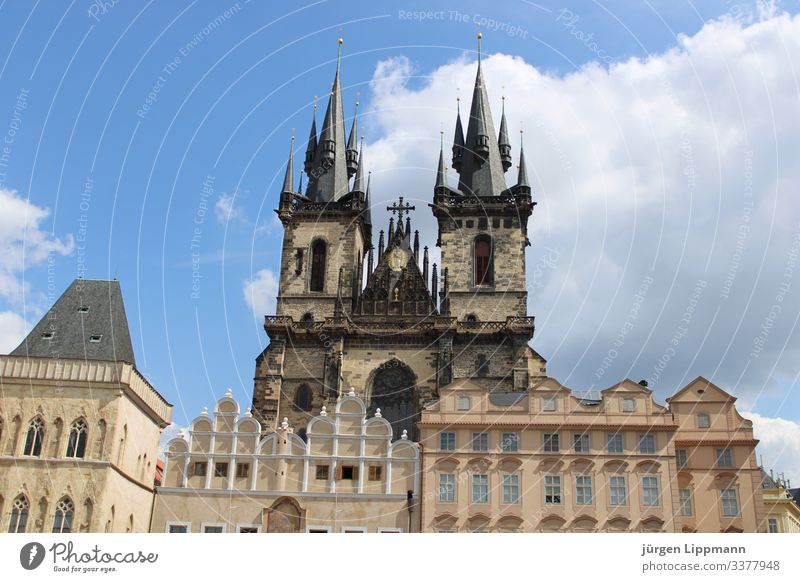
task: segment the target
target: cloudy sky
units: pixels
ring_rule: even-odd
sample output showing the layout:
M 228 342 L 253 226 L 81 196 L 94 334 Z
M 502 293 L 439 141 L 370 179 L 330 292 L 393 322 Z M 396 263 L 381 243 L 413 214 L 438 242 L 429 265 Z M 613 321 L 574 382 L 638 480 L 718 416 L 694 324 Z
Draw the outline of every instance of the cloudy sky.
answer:
M 6 146 L 0 153 L 0 351 L 9 351 L 75 276 L 121 279 L 140 369 L 176 406 L 176 422 L 184 423 L 230 387 L 243 402 L 251 397 L 253 360 L 266 343 L 261 317 L 273 309 L 281 229 L 273 214 L 290 137 L 296 130 L 298 151 L 303 151 L 315 95 L 326 95 L 333 73 L 337 35 L 345 37 L 342 70 L 346 114 L 359 99 L 378 222 L 385 222 L 384 204 L 400 194 L 417 205 L 414 220 L 429 247 L 436 244 L 429 213 L 441 129 L 449 151 L 458 95 L 468 104 L 476 68 L 475 31 L 483 31 L 483 67 L 497 127 L 503 95 L 516 159 L 521 128 L 536 202 L 528 254 L 529 310 L 538 323 L 533 345 L 548 361 L 548 372 L 573 389 L 602 389 L 625 377 L 648 380 L 660 401 L 700 374 L 737 396 L 741 411 L 755 422 L 765 464 L 800 481 L 800 414 L 797 361 L 800 357 L 800 205 L 796 202 L 799 179 L 800 20 L 797 2 L 677 2 L 537 3 L 512 1 L 488 10 L 484 3 L 347 3 L 320 2 L 267 7 L 244 1 L 210 5 L 197 2 L 99 5 L 62 2 L 58 10 L 18 3 L 0 8 L 0 129 Z

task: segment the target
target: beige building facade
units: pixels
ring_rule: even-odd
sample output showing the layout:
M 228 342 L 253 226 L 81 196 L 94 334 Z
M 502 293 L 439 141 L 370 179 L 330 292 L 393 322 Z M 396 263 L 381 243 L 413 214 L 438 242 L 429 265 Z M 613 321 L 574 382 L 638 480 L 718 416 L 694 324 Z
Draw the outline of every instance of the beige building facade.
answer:
M 405 436 L 393 441 L 391 425 L 378 412 L 368 418 L 364 401 L 352 393 L 339 398 L 330 414 L 326 408 L 308 423 L 304 440 L 293 431 L 286 419 L 274 430 L 262 435 L 262 427 L 248 409 L 241 415 L 238 403 L 228 394 L 217 402 L 212 416 L 205 412 L 193 421 L 187 434 L 168 442 L 164 485 L 157 488 L 152 532 L 201 533 L 394 533 L 419 531 L 418 495 L 420 472 L 420 447 Z
M 762 491 L 765 509 L 765 520 L 764 529 L 769 533 L 800 533 L 800 507 L 791 495 L 786 483 L 782 478 L 774 478 L 764 472 L 762 480 Z

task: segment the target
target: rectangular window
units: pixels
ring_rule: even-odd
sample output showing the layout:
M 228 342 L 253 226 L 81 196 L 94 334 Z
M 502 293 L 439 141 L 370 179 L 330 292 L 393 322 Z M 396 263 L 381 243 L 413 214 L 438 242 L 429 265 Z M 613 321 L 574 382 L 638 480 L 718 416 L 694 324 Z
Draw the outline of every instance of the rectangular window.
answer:
M 195 462 L 193 465 L 193 470 L 192 472 L 193 476 L 205 476 L 207 469 L 207 462 Z
M 640 434 L 639 437 L 639 449 L 640 453 L 645 454 L 655 454 L 656 450 L 656 443 L 654 434 Z
M 644 476 L 642 479 L 642 502 L 644 506 L 656 506 L 660 505 L 660 494 L 658 481 L 658 477 L 654 476 Z
M 379 465 L 374 466 L 370 466 L 368 469 L 368 481 L 381 481 L 382 477 L 383 467 Z
M 545 504 L 560 505 L 562 497 L 561 490 L 561 477 L 557 475 L 545 475 Z
M 634 412 L 635 408 L 635 399 L 627 397 L 626 398 L 622 398 L 621 403 L 621 408 L 622 412 L 628 412 L 626 413 Z
M 257 526 L 240 526 L 238 530 L 240 534 L 241 533 L 259 533 L 259 527 Z
M 339 479 L 344 480 L 355 480 L 357 477 L 357 471 L 355 466 L 349 465 L 344 465 L 340 467 L 340 475 Z
M 722 505 L 722 512 L 723 516 L 730 517 L 739 516 L 738 498 L 736 489 L 732 488 L 726 488 L 721 490 L 720 496 Z
M 204 527 L 203 532 L 206 533 L 223 533 L 223 527 L 214 525 L 215 526 L 208 525 Z
M 488 433 L 473 433 L 472 440 L 472 450 L 476 452 L 485 452 L 489 450 L 489 437 Z
M 458 396 L 457 407 L 458 411 L 466 411 L 470 410 L 471 406 L 471 398 L 468 396 Z
M 588 434 L 582 433 L 584 434 L 573 434 L 573 444 L 574 452 L 579 453 L 586 453 L 590 452 L 590 438 Z
M 710 418 L 709 414 L 705 413 L 699 413 L 697 416 L 697 424 L 698 428 L 710 428 Z
M 445 451 L 454 451 L 456 447 L 456 432 L 441 432 L 440 435 L 440 450 Z
M 506 474 L 502 476 L 503 492 L 503 504 L 514 504 L 519 503 L 519 475 L 515 474 Z
M 329 465 L 316 465 L 316 480 L 328 480 L 329 476 Z
M 557 411 L 557 401 L 556 397 L 544 397 L 542 400 L 542 405 L 543 411 Z
M 578 475 L 576 478 L 576 505 L 593 505 L 593 496 L 592 477 L 589 475 Z
M 518 433 L 512 432 L 503 432 L 502 435 L 501 448 L 503 452 L 517 452 L 519 449 L 519 437 Z
M 719 467 L 733 467 L 733 461 L 732 450 L 728 448 L 720 448 L 716 450 L 716 465 Z
M 168 533 L 188 533 L 188 526 L 184 524 L 177 524 L 173 525 L 169 525 Z
M 543 436 L 543 448 L 544 452 L 557 452 L 560 450 L 559 435 L 558 433 L 545 433 Z
M 455 502 L 455 474 L 441 473 L 439 476 L 439 493 L 438 498 L 440 502 Z
M 613 506 L 622 506 L 627 505 L 627 490 L 625 478 L 624 476 L 609 476 L 609 490 L 610 496 L 609 503 Z
M 779 533 L 777 518 L 769 518 L 768 521 L 768 533 Z
M 228 477 L 228 463 L 216 462 L 214 469 L 214 477 Z
M 679 489 L 680 505 L 681 516 L 689 516 L 693 515 L 692 500 L 691 489 Z
M 489 503 L 488 479 L 488 475 L 484 474 L 474 474 L 472 477 L 472 503 Z
M 247 478 L 249 475 L 250 463 L 244 463 L 238 462 L 236 465 L 236 476 L 239 478 Z
M 616 454 L 623 453 L 624 449 L 624 442 L 623 435 L 618 433 L 612 434 L 607 434 L 607 452 Z
M 676 455 L 677 467 L 680 469 L 688 467 L 688 451 L 685 449 L 676 449 Z

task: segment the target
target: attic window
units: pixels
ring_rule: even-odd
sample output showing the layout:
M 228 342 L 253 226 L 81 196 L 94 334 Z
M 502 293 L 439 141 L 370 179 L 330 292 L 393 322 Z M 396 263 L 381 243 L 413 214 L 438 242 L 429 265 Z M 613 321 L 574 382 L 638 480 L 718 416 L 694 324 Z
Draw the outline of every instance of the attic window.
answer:
M 41 338 L 46 340 L 50 340 L 53 339 L 54 335 L 54 332 L 44 332 L 41 334 Z
M 96 335 L 90 335 L 89 340 L 92 343 L 98 343 L 101 341 L 102 337 L 102 335 L 98 334 Z
M 89 307 L 87 306 L 81 306 L 78 308 L 78 312 L 81 313 L 88 313 L 89 311 Z

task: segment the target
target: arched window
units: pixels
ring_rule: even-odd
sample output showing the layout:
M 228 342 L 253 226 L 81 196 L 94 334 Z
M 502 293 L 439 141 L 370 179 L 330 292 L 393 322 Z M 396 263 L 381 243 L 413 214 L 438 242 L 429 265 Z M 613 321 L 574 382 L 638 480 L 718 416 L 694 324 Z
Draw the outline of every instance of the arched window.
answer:
M 478 236 L 475 241 L 474 252 L 475 260 L 474 264 L 475 268 L 475 285 L 490 285 L 493 283 L 492 262 L 492 248 L 491 239 L 487 236 Z
M 27 499 L 24 495 L 20 495 L 14 500 L 12 508 L 8 531 L 10 533 L 25 533 L 29 514 L 29 503 Z
M 44 440 L 44 431 L 45 427 L 43 419 L 39 416 L 36 416 L 29 424 L 24 450 L 23 454 L 27 456 L 40 456 L 42 451 L 42 447 Z
M 488 360 L 484 354 L 479 354 L 477 357 L 477 375 L 480 377 L 486 377 L 488 374 Z
M 312 244 L 312 253 L 310 287 L 310 291 L 322 292 L 324 289 L 325 267 L 327 250 L 325 241 L 317 240 Z
M 298 409 L 304 411 L 309 411 L 311 408 L 312 392 L 308 385 L 304 384 L 297 389 L 295 397 L 295 404 Z
M 67 458 L 84 458 L 85 454 L 87 438 L 87 424 L 83 418 L 80 418 L 73 422 L 71 426 L 66 453 Z
M 52 533 L 71 533 L 74 516 L 74 505 L 72 501 L 69 497 L 63 497 L 58 503 L 56 507 L 54 523 Z
M 305 428 L 302 428 L 298 430 L 296 434 L 305 442 L 307 442 L 307 432 Z

